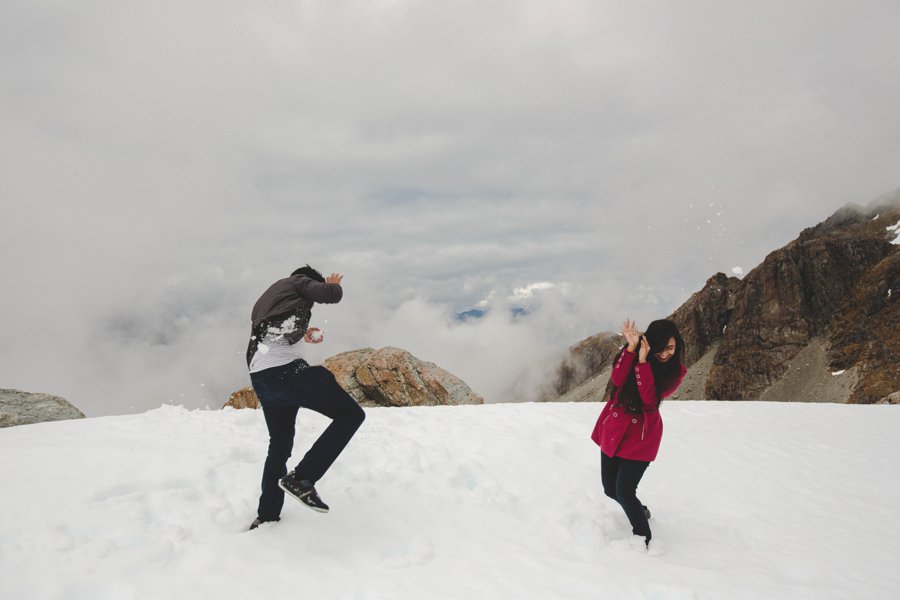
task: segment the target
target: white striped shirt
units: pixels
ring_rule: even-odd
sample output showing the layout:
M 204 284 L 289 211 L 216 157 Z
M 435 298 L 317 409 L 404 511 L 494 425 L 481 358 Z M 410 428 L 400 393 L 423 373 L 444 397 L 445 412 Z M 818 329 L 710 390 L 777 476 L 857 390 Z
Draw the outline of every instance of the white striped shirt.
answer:
M 281 335 L 270 335 L 265 335 L 258 345 L 257 350 L 250 362 L 250 373 L 256 372 L 290 363 L 298 359 L 305 359 L 305 351 L 302 340 L 292 345 Z

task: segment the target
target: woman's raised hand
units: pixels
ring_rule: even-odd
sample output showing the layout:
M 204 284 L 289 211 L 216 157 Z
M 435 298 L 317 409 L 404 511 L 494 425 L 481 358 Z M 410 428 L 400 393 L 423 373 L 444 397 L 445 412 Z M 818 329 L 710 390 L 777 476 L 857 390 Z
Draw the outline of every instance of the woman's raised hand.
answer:
M 640 334 L 635 325 L 635 321 L 630 321 L 626 319 L 623 324 L 622 329 L 622 334 L 626 339 L 628 346 L 627 350 L 632 353 L 636 351 L 640 338 Z
M 641 364 L 645 363 L 649 355 L 650 351 L 650 344 L 645 335 L 640 337 L 641 341 L 638 356 L 638 360 Z

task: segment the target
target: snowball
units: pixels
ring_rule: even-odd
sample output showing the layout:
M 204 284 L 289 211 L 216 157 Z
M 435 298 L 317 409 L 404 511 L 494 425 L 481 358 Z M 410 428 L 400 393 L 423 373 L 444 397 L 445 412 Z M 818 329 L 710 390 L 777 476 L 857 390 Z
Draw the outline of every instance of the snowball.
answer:
M 739 277 L 743 275 L 745 273 L 744 272 L 743 268 L 739 266 L 734 266 L 731 270 L 734 275 Z

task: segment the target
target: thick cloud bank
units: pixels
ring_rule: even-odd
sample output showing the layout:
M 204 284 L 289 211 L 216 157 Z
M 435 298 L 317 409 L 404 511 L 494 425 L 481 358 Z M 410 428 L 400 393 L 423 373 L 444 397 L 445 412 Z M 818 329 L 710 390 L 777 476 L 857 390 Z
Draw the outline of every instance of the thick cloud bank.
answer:
M 328 315 L 328 352 L 366 346 L 400 345 L 455 372 L 495 402 L 513 377 L 578 339 L 632 316 L 644 321 L 670 311 L 715 272 L 754 267 L 769 252 L 849 201 L 863 203 L 900 185 L 900 78 L 900 7 L 892 2 L 786 4 L 782 3 L 472 2 L 441 3 L 324 1 L 244 3 L 163 2 L 145 6 L 93 0 L 75 7 L 13 0 L 0 7 L 0 251 L 1 384 L 65 396 L 90 414 L 130 412 L 173 400 L 192 406 L 217 405 L 247 379 L 240 360 L 250 306 L 265 286 L 304 263 L 347 274 L 348 300 Z M 496 307 L 483 322 L 457 324 L 453 313 L 484 305 Z M 507 320 L 508 308 L 528 308 L 526 318 Z

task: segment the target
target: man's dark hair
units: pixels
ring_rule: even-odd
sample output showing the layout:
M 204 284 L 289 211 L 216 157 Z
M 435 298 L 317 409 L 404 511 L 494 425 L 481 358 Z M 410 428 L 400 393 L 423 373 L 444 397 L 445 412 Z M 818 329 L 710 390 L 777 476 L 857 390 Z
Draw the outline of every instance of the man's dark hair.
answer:
M 308 264 L 303 267 L 297 269 L 291 273 L 291 276 L 302 275 L 312 279 L 321 283 L 325 282 L 324 276 L 318 271 L 312 267 Z

